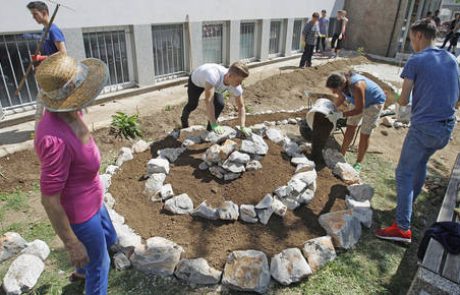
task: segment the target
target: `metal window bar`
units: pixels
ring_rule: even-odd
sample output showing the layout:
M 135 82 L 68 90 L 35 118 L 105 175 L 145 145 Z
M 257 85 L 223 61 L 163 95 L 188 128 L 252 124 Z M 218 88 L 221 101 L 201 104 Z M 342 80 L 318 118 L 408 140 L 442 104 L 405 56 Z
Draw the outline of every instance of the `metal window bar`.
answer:
M 156 25 L 152 26 L 152 31 L 153 51 L 154 61 L 155 81 L 159 82 L 160 81 L 169 79 L 173 79 L 186 74 L 185 64 L 184 29 L 183 24 L 174 24 L 172 25 Z
M 280 53 L 280 49 L 281 29 L 281 21 L 271 21 L 270 29 L 269 48 L 269 54 L 275 55 Z
M 250 61 L 254 60 L 256 58 L 255 53 L 255 24 L 256 23 L 253 22 L 249 23 L 241 23 L 240 30 L 240 59 Z
M 300 45 L 302 29 L 302 20 L 295 20 L 294 22 L 293 29 L 292 42 L 291 49 L 293 52 L 301 50 Z
M 12 109 L 29 105 L 34 103 L 38 92 L 37 84 L 34 75 L 29 75 L 25 82 L 25 86 L 16 97 L 14 94 L 16 89 L 25 72 L 25 68 L 30 62 L 31 51 L 35 51 L 36 41 L 40 36 L 40 32 L 34 32 L 32 33 L 2 35 L 0 39 L 0 106 L 6 109 Z
M 223 64 L 223 24 L 204 24 L 202 28 L 202 33 L 203 55 L 203 61 L 206 63 L 212 63 Z

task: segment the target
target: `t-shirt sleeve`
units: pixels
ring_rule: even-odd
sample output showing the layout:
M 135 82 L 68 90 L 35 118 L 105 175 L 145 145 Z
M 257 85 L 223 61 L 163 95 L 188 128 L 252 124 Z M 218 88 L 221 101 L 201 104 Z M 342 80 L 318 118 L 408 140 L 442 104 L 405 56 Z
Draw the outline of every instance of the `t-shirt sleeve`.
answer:
M 215 86 L 218 84 L 220 75 L 218 70 L 216 69 L 210 69 L 207 74 L 205 78 L 205 82 L 213 86 Z
M 49 36 L 51 41 L 56 42 L 64 42 L 65 40 L 64 36 L 62 32 L 58 27 L 53 25 L 50 29 L 49 32 Z
M 36 150 L 41 163 L 40 188 L 43 195 L 48 196 L 54 195 L 60 193 L 64 188 L 68 178 L 71 161 L 71 156 L 69 151 L 62 139 L 54 136 L 43 136 L 36 145 Z
M 405 65 L 401 74 L 400 77 L 403 79 L 407 78 L 407 79 L 411 80 L 415 80 L 416 72 L 416 63 L 414 59 L 412 58 L 410 58 Z
M 243 94 L 243 90 L 241 86 L 238 86 L 233 88 L 232 89 L 231 91 L 232 93 L 235 97 L 241 96 Z

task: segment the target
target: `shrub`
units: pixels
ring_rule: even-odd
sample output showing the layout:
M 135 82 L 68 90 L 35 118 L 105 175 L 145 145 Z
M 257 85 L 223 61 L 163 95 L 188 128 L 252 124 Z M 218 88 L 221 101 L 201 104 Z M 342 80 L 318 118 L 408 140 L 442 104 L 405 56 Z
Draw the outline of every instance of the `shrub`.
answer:
M 138 113 L 130 116 L 122 112 L 118 112 L 114 115 L 112 115 L 112 121 L 110 129 L 109 134 L 114 136 L 116 138 L 134 139 L 137 137 L 142 137 L 142 133 L 138 121 Z

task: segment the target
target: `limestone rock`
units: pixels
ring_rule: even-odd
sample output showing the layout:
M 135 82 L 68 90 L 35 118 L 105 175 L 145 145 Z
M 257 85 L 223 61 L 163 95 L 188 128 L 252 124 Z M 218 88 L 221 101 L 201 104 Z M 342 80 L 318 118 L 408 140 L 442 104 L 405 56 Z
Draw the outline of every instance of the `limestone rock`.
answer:
M 331 169 L 334 169 L 337 163 L 346 163 L 345 159 L 341 153 L 337 150 L 333 149 L 327 149 L 323 150 L 323 157 L 327 166 Z
M 236 179 L 240 177 L 241 175 L 241 173 L 233 173 L 229 172 L 231 173 L 226 173 L 224 176 L 224 180 L 227 181 L 231 181 Z
M 116 212 L 115 210 L 111 209 L 107 209 L 108 212 L 112 222 L 115 223 L 124 224 L 125 222 L 125 221 L 124 217 Z
M 237 143 L 232 140 L 228 139 L 227 139 L 222 146 L 220 146 L 219 156 L 221 161 L 225 161 L 230 155 L 232 153 L 236 150 L 238 146 Z
M 299 146 L 296 142 L 292 141 L 288 142 L 287 141 L 284 145 L 283 143 L 283 150 L 289 157 L 293 157 L 293 156 L 301 154 L 300 153 Z
M 219 284 L 222 274 L 222 272 L 217 270 L 209 265 L 207 261 L 203 258 L 198 258 L 196 259 L 184 259 L 180 260 L 178 264 L 174 273 L 176 277 L 193 284 L 206 285 Z
M 306 172 L 296 173 L 291 179 L 291 180 L 296 179 L 300 180 L 306 184 L 309 187 L 316 182 L 317 176 L 317 174 L 315 170 L 313 170 Z
M 326 265 L 329 262 L 333 261 L 336 257 L 336 253 L 330 236 L 324 236 L 309 240 L 305 243 L 302 250 L 303 254 L 306 258 L 313 272 L 315 272 Z
M 154 158 L 150 160 L 149 160 L 147 164 L 147 174 L 152 175 L 150 174 L 158 173 L 169 174 L 170 169 L 169 162 L 168 160 L 161 158 Z
M 315 191 L 311 189 L 307 189 L 299 195 L 298 200 L 301 204 L 306 204 L 310 203 L 313 199 L 315 195 Z
M 272 205 L 274 200 L 272 195 L 270 194 L 266 194 L 262 200 L 254 207 L 257 209 L 263 209 L 270 208 Z
M 256 124 L 251 126 L 250 127 L 252 131 L 252 132 L 258 135 L 263 136 L 267 128 L 265 125 L 266 124 Z
M 208 170 L 209 167 L 208 166 L 206 163 L 207 162 L 203 162 L 199 164 L 198 169 L 203 171 Z
M 150 175 L 150 176 L 145 183 L 145 186 L 143 194 L 147 197 L 150 198 L 154 196 L 158 193 L 159 193 L 161 189 L 166 178 L 166 175 L 162 173 L 157 173 Z
M 113 209 L 112 208 L 114 207 L 115 201 L 115 200 L 111 194 L 112 193 L 105 193 L 104 196 L 104 202 L 107 208 Z
M 275 198 L 274 199 L 272 204 L 272 208 L 275 214 L 281 217 L 284 217 L 287 211 L 287 206 L 280 201 L 279 199 Z
M 188 147 L 193 145 L 198 144 L 202 142 L 201 136 L 189 136 L 182 142 L 183 146 Z
M 125 162 L 131 160 L 134 158 L 133 155 L 131 148 L 126 147 L 122 147 L 119 152 L 116 162 L 117 167 L 118 166 L 120 166 Z
M 260 155 L 265 155 L 268 151 L 268 146 L 265 142 L 261 136 L 255 134 L 251 134 L 250 140 L 243 140 L 241 146 L 240 150 L 243 152 L 251 154 Z
M 248 223 L 254 223 L 258 222 L 257 213 L 256 213 L 254 205 L 244 204 L 243 203 L 240 207 L 240 219 Z
M 99 176 L 102 183 L 104 193 L 107 193 L 111 184 L 111 179 L 112 175 L 110 174 L 103 174 L 99 175 Z
M 275 189 L 274 193 L 278 198 L 282 199 L 286 197 L 291 194 L 292 190 L 292 187 L 286 186 L 287 185 L 279 187 L 276 189 Z
M 223 220 L 229 220 L 233 221 L 238 220 L 239 214 L 239 210 L 238 205 L 234 203 L 231 201 L 225 201 L 220 208 L 217 209 L 217 213 L 220 219 Z
M 222 167 L 218 166 L 213 166 L 209 168 L 209 172 L 214 176 L 219 179 L 223 179 L 226 172 Z
M 299 153 L 310 154 L 311 154 L 312 150 L 312 144 L 308 142 L 306 142 L 304 143 L 299 146 Z
M 207 162 L 213 163 L 217 163 L 221 160 L 220 157 L 220 145 L 216 144 L 214 144 L 206 150 L 203 160 Z
M 293 179 L 289 180 L 287 185 L 290 189 L 289 190 L 297 195 L 304 191 L 307 187 L 307 183 L 298 178 L 291 178 Z
M 169 199 L 165 202 L 164 209 L 173 213 L 182 215 L 191 213 L 193 210 L 193 202 L 189 196 L 184 193 Z
M 119 168 L 118 166 L 114 165 L 111 165 L 107 166 L 105 173 L 105 174 L 114 175 Z
M 212 131 L 211 132 L 207 131 L 202 134 L 202 140 L 206 142 L 216 143 L 220 143 L 226 140 L 226 139 L 230 139 L 235 138 L 237 134 L 236 130 L 230 127 L 226 126 L 222 126 L 224 130 L 224 132 L 223 133 L 219 135 Z
M 274 209 L 271 205 L 270 207 L 262 209 L 256 209 L 257 215 L 260 222 L 265 225 L 269 223 L 268 222 L 274 211 Z
M 8 295 L 13 294 L 21 294 L 30 290 L 34 287 L 38 280 L 45 267 L 44 263 L 41 259 L 34 255 L 22 254 L 13 261 L 8 270 L 3 280 L 3 288 Z
M 227 259 L 222 280 L 223 284 L 235 290 L 261 293 L 265 293 L 268 289 L 270 281 L 270 275 L 267 257 L 263 252 L 254 250 L 248 250 L 246 251 L 235 251 L 230 254 Z
M 353 198 L 354 199 L 358 201 L 362 201 L 371 200 L 374 194 L 374 189 L 371 185 L 367 184 L 356 184 L 348 186 L 348 190 Z
M 163 201 L 171 198 L 175 195 L 174 194 L 171 184 L 166 184 L 162 186 L 160 190 L 160 194 L 161 198 Z
M 249 161 L 246 165 L 246 171 L 253 171 L 257 170 L 262 169 L 262 165 L 259 161 L 255 160 L 253 160 Z
M 245 171 L 245 165 L 240 163 L 232 162 L 228 160 L 227 160 L 222 164 L 222 168 L 223 168 L 233 173 L 241 173 Z
M 370 208 L 362 208 L 358 207 L 353 209 L 353 216 L 361 222 L 361 224 L 369 228 L 372 226 L 373 210 Z
M 142 153 L 148 150 L 149 150 L 150 145 L 146 142 L 143 140 L 138 140 L 137 142 L 132 145 L 132 149 L 133 153 Z
M 332 212 L 324 214 L 319 217 L 319 222 L 320 224 L 332 238 L 335 246 L 340 248 L 349 249 L 355 246 L 356 243 L 358 242 L 361 235 L 361 225 L 358 219 L 354 217 L 351 210 L 344 210 L 340 211 Z
M 355 184 L 360 182 L 359 174 L 356 171 L 350 164 L 346 163 L 337 163 L 334 169 L 333 170 L 333 174 L 341 178 L 345 183 L 350 184 Z
M 145 245 L 135 248 L 134 254 L 132 255 L 130 259 L 134 268 L 141 271 L 151 274 L 165 276 L 172 275 L 184 251 L 182 247 L 171 241 L 160 237 L 152 237 L 147 240 Z
M 27 241 L 21 237 L 22 236 L 17 233 L 13 232 L 5 232 L 0 239 L 0 262 L 2 262 L 14 256 L 20 252 L 27 247 Z
M 33 255 L 39 258 L 43 261 L 45 261 L 49 255 L 50 254 L 50 250 L 48 246 L 44 241 L 40 240 L 37 239 L 27 244 L 27 247 L 21 251 L 21 254 L 26 254 Z
M 289 118 L 288 120 L 288 124 L 295 125 L 297 124 L 297 120 L 294 118 Z
M 290 248 L 284 250 L 280 253 L 275 255 L 271 260 L 270 268 L 270 272 L 273 278 L 280 283 L 284 285 L 289 285 L 292 283 L 300 282 L 302 280 L 312 273 L 312 271 L 309 265 L 298 248 Z
M 121 271 L 125 270 L 131 267 L 131 261 L 127 258 L 125 254 L 121 252 L 119 252 L 115 254 L 112 259 L 113 259 L 113 263 L 116 269 L 116 270 Z
M 308 158 L 303 155 L 296 155 L 291 159 L 291 163 L 296 166 L 299 165 L 305 165 L 311 162 Z
M 168 160 L 170 163 L 174 163 L 178 158 L 186 149 L 185 147 L 182 147 L 178 148 L 168 148 L 162 149 L 157 151 L 157 154 L 160 158 Z
M 181 129 L 180 132 L 179 141 L 183 142 L 184 140 L 189 138 L 193 136 L 201 135 L 203 132 L 207 132 L 206 129 L 206 127 L 201 125 L 192 125 L 194 126 L 189 126 L 191 127 Z
M 245 164 L 246 164 L 250 161 L 250 157 L 248 154 L 242 153 L 238 151 L 234 151 L 228 158 L 228 161 L 236 163 Z
M 381 119 L 381 125 L 383 125 L 387 127 L 393 127 L 396 121 L 397 120 L 390 117 L 391 116 L 386 116 Z
M 117 234 L 118 240 L 118 244 L 123 247 L 132 247 L 130 246 L 136 247 L 142 244 L 142 238 L 134 232 L 135 231 L 126 224 L 124 224 L 113 222 L 114 227 Z
M 211 220 L 215 220 L 219 219 L 219 216 L 216 209 L 209 206 L 206 201 L 203 201 L 198 207 L 193 210 L 190 214 L 195 217 L 196 216 L 207 219 Z
M 350 209 L 361 208 L 370 209 L 371 207 L 370 201 L 368 200 L 362 202 L 358 201 L 347 195 L 345 200 L 346 202 L 347 208 Z
M 282 141 L 284 136 L 283 135 L 279 129 L 273 128 L 268 128 L 265 133 L 268 139 L 277 144 L 278 144 Z

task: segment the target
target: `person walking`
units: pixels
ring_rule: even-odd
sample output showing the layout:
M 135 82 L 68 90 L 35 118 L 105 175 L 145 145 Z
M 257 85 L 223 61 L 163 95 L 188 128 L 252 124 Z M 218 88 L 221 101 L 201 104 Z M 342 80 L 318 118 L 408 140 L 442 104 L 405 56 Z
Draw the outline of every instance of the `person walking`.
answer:
M 346 18 L 346 12 L 343 10 L 339 10 L 337 13 L 337 18 L 334 27 L 334 32 L 331 41 L 331 48 L 333 48 L 335 53 L 335 57 L 337 57 L 342 47 L 342 43 L 345 37 L 346 30 L 348 21 L 348 18 Z
M 232 64 L 229 69 L 217 64 L 204 64 L 193 71 L 188 80 L 188 101 L 182 112 L 181 118 L 182 128 L 190 127 L 188 121 L 191 112 L 197 108 L 201 94 L 205 92 L 205 100 L 208 119 L 208 131 L 213 131 L 219 134 L 224 132 L 223 128 L 217 123 L 217 119 L 224 108 L 225 104 L 224 95 L 232 95 L 235 97 L 239 115 L 241 127 L 241 131 L 244 135 L 248 136 L 251 132 L 250 128 L 245 127 L 245 106 L 243 96 L 243 90 L 241 86 L 242 81 L 249 76 L 249 71 L 246 64 L 238 61 Z
M 299 64 L 299 68 L 307 67 L 311 67 L 311 61 L 314 51 L 315 43 L 319 33 L 319 25 L 318 27 L 319 14 L 316 12 L 312 14 L 312 19 L 306 23 L 302 31 L 301 42 L 304 46 L 304 50 Z
M 442 46 L 440 47 L 441 49 L 445 47 L 448 41 L 452 41 L 451 40 L 454 35 L 454 30 L 457 24 L 460 20 L 460 13 L 456 13 L 455 16 L 455 18 L 449 22 L 448 30 L 443 42 Z M 450 49 L 447 50 L 450 51 Z
M 318 21 L 319 29 L 319 35 L 317 38 L 316 48 L 316 52 L 324 52 L 326 49 L 326 39 L 328 34 L 329 22 L 329 18 L 327 18 L 327 13 L 326 9 L 321 11 L 321 16 Z
M 341 153 L 345 156 L 356 132 L 357 127 L 362 121 L 360 132 L 360 136 L 358 148 L 357 159 L 353 167 L 359 173 L 362 168 L 361 164 L 363 160 L 369 145 L 370 136 L 374 128 L 376 128 L 383 107 L 386 100 L 386 96 L 383 90 L 373 81 L 366 77 L 356 73 L 350 72 L 338 72 L 330 74 L 326 82 L 326 86 L 337 96 L 337 100 L 335 101 L 336 107 L 340 107 L 346 100 L 349 104 L 348 111 L 344 112 L 333 112 L 326 117 L 335 125 L 338 119 L 343 118 L 347 118 L 347 126 L 341 149 Z
M 64 53 L 56 53 L 46 58 L 36 70 L 36 79 L 42 93 L 43 103 L 46 109 L 42 119 L 38 124 L 34 144 L 35 150 L 40 162 L 40 180 L 41 202 L 56 233 L 63 242 L 72 263 L 78 270 L 79 274 L 85 278 L 85 290 L 87 295 L 98 295 L 107 294 L 110 261 L 108 249 L 117 242 L 117 235 L 103 201 L 104 188 L 99 175 L 101 160 L 100 153 L 88 127 L 83 120 L 81 110 L 92 102 L 102 90 L 109 77 L 108 69 L 103 61 L 91 58 L 78 62 Z
M 411 242 L 412 233 L 410 228 L 413 203 L 421 192 L 427 174 L 427 162 L 434 153 L 447 145 L 451 136 L 456 121 L 455 112 L 455 107 L 460 95 L 459 70 L 458 65 L 454 56 L 444 50 L 435 47 L 436 29 L 435 24 L 429 20 L 419 20 L 410 27 L 410 38 L 412 47 L 415 53 L 408 60 L 401 74 L 403 81 L 402 91 L 398 103 L 402 106 L 407 105 L 412 90 L 412 106 L 411 123 L 402 147 L 399 162 L 396 169 L 396 181 L 397 197 L 396 218 L 391 226 L 379 229 L 375 233 L 378 238 L 409 243 Z

